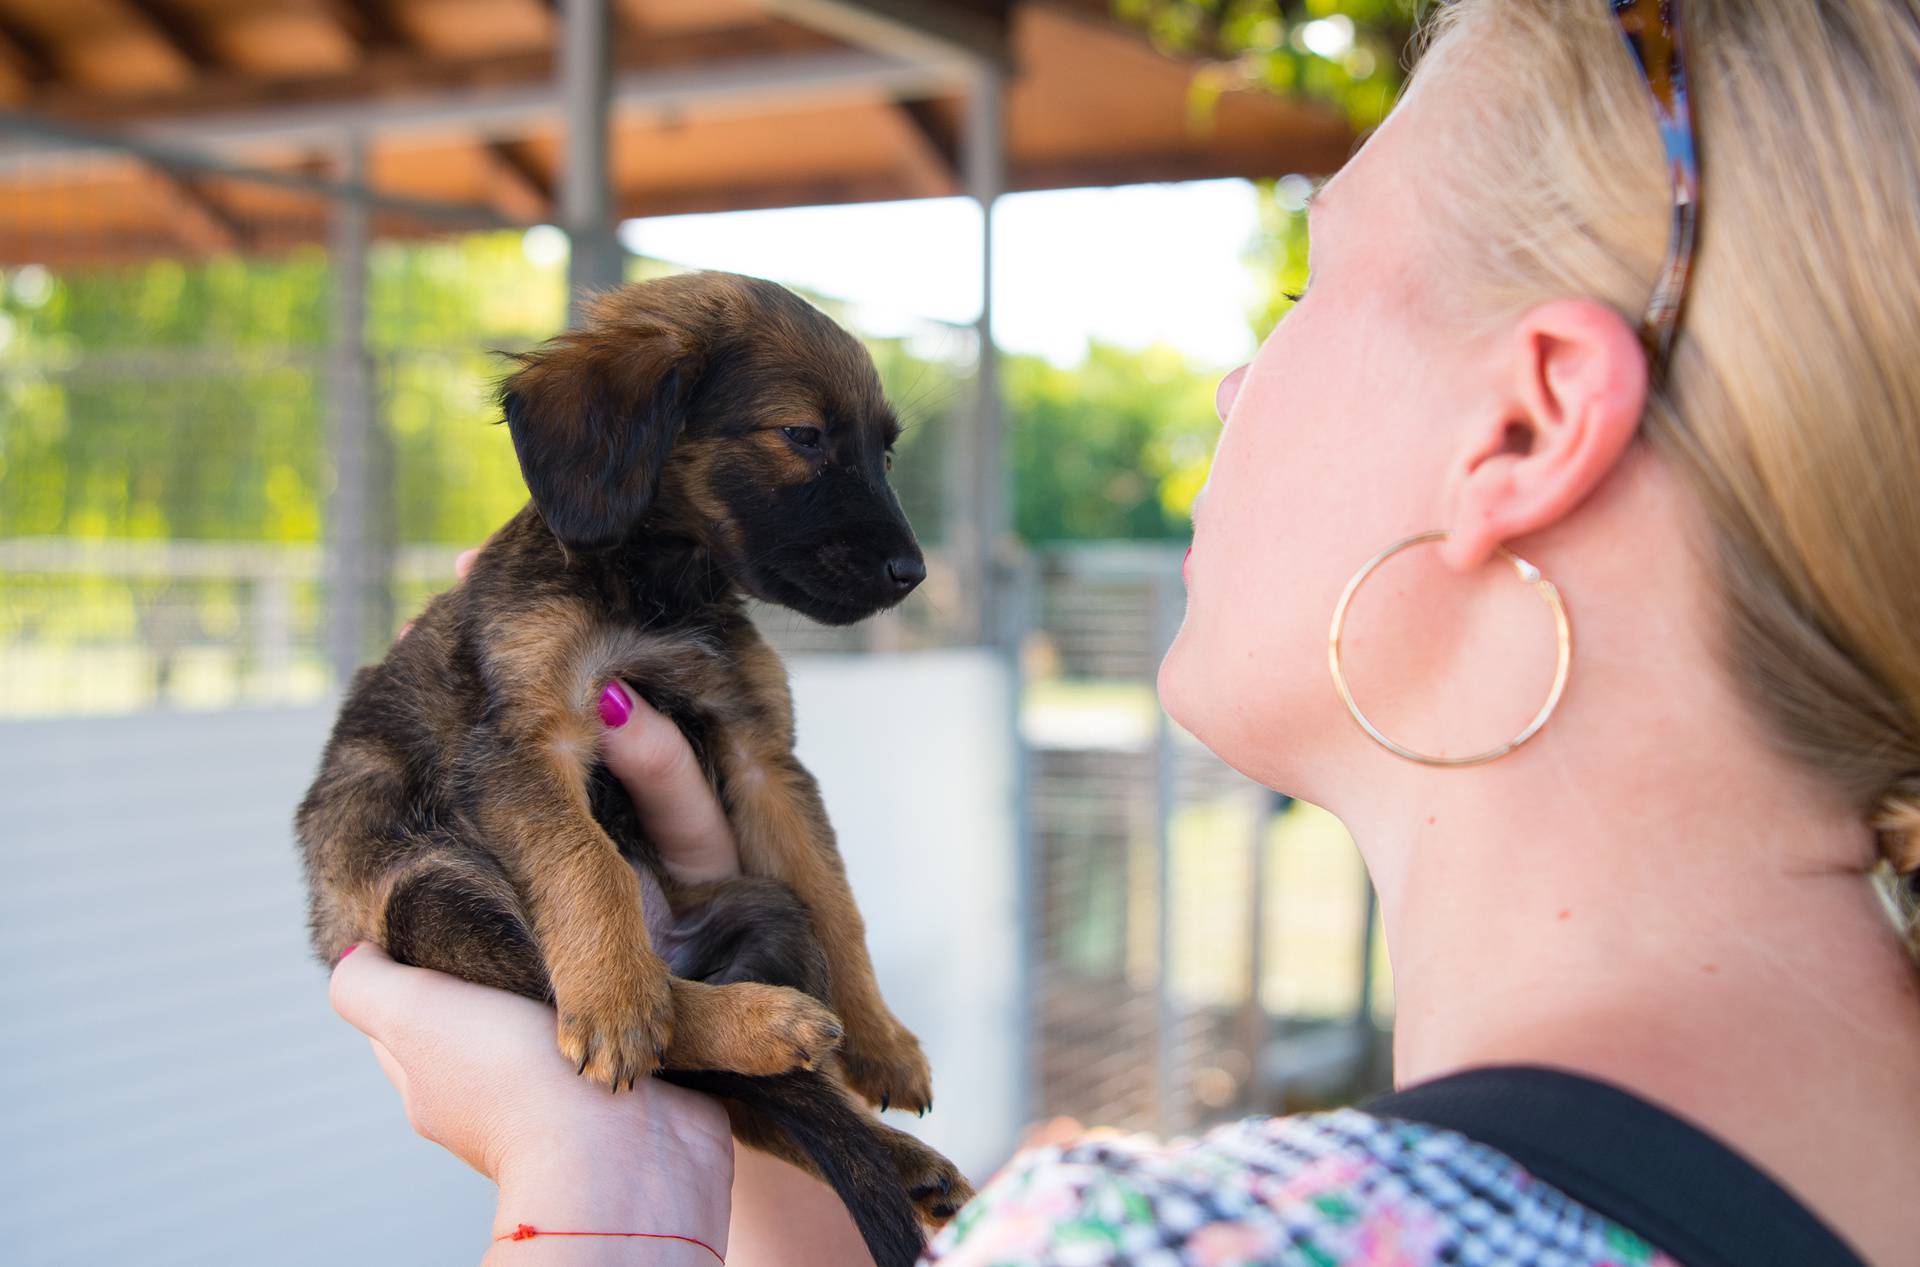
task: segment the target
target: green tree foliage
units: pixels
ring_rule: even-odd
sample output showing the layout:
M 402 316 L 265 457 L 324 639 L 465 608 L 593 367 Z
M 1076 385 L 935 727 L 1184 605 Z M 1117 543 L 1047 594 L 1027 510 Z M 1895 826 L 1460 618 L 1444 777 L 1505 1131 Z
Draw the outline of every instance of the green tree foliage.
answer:
M 109 275 L 57 279 L 36 268 L 15 273 L 0 298 L 0 330 L 6 334 L 0 381 L 0 535 L 224 536 L 243 526 L 297 537 L 318 473 L 309 436 L 321 424 L 311 359 L 288 354 L 291 348 L 313 346 L 324 318 L 324 261 L 311 252 L 263 263 L 225 259 L 195 268 L 164 260 Z
M 1015 477 L 1016 529 L 1027 542 L 1117 538 L 1175 538 L 1185 536 L 1192 499 L 1202 485 L 1217 425 L 1212 405 L 1214 377 L 1192 368 L 1177 352 L 1162 348 L 1137 353 L 1094 344 L 1082 366 L 1062 370 L 1038 358 L 1010 357 L 1005 368 Z
M 1406 51 L 1421 0 L 1112 0 L 1116 15 L 1144 28 L 1162 50 L 1196 60 L 1192 95 L 1196 113 L 1204 114 L 1224 91 L 1253 91 L 1312 98 L 1340 109 L 1357 133 L 1372 128 L 1385 117 L 1402 85 Z M 1263 290 L 1249 315 L 1257 337 L 1263 338 L 1292 305 L 1287 296 L 1304 288 L 1307 272 L 1305 176 L 1259 182 L 1261 232 L 1247 255 Z
M 325 437 L 339 374 L 328 336 L 333 280 L 325 253 L 313 248 L 270 259 L 156 260 L 126 268 L 56 274 L 31 267 L 0 276 L 0 537 L 55 536 L 313 543 L 320 540 L 330 480 Z M 393 465 L 396 540 L 464 546 L 484 539 L 526 496 L 508 436 L 496 423 L 495 387 L 509 365 L 499 353 L 529 346 L 561 326 L 564 289 L 558 270 L 529 263 L 516 233 L 379 244 L 369 259 L 368 347 L 377 411 Z M 1084 364 L 1067 370 L 1028 356 L 1004 360 L 1017 530 L 1027 540 L 1180 537 L 1212 447 L 1215 373 L 1190 366 L 1168 348 L 1136 352 L 1096 345 Z M 964 331 L 924 346 L 903 338 L 867 341 L 905 426 L 894 474 L 903 505 L 930 545 L 940 541 L 952 479 L 948 454 L 973 402 Z M 664 270 L 643 260 L 636 276 Z
M 268 260 L 222 257 L 196 264 L 162 258 L 127 268 L 53 275 L 36 268 L 18 270 L 0 288 L 0 535 L 315 541 L 330 474 L 323 455 L 330 396 L 340 379 L 328 339 L 332 278 L 325 252 L 311 248 Z M 526 263 L 516 234 L 493 234 L 437 242 L 380 244 L 369 256 L 368 350 L 377 400 L 394 453 L 398 536 L 405 541 L 476 540 L 499 522 L 501 504 L 521 491 L 507 437 L 483 424 L 492 416 L 491 389 L 505 365 L 490 349 L 524 346 L 557 326 L 563 293 L 558 277 Z
M 1115 15 L 1144 28 L 1162 50 L 1201 60 L 1195 90 L 1202 102 L 1227 90 L 1246 89 L 1317 98 L 1341 108 L 1358 131 L 1372 127 L 1384 118 L 1401 80 L 1401 62 L 1419 0 L 1112 0 Z
M 0 536 L 317 542 L 332 474 L 326 459 L 327 418 L 341 377 L 329 337 L 333 279 L 325 252 L 313 248 L 270 259 L 155 260 L 131 267 L 55 274 L 35 266 L 0 275 Z M 481 540 L 522 502 L 526 492 L 493 395 L 510 364 L 501 354 L 532 345 L 564 324 L 564 280 L 556 268 L 529 263 L 517 232 L 376 245 L 369 258 L 367 344 L 377 413 L 393 468 L 396 540 L 405 543 L 469 544 Z M 909 513 L 937 540 L 940 523 L 942 423 L 970 400 L 965 369 L 894 339 L 869 341 L 882 376 L 904 419 L 897 483 Z M 648 261 L 635 261 L 636 276 L 668 271 Z
M 1306 199 L 1313 182 L 1304 177 L 1294 176 L 1260 184 L 1256 190 L 1260 228 L 1244 255 L 1259 285 L 1259 292 L 1249 316 L 1257 339 L 1264 339 L 1291 307 L 1308 282 L 1309 245 L 1307 228 Z

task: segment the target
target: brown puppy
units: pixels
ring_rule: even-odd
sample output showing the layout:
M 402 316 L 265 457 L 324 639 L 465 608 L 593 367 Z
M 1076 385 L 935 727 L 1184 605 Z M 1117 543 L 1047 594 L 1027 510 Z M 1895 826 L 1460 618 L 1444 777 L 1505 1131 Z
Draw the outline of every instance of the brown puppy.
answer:
M 847 1089 L 881 1106 L 929 1107 L 930 1075 L 918 1043 L 880 999 L 856 907 L 813 779 L 796 759 L 785 670 L 745 616 L 743 593 L 834 623 L 852 622 L 900 600 L 925 576 L 921 555 L 885 477 L 898 427 L 865 349 L 811 305 L 772 283 L 708 272 L 629 286 L 597 299 L 584 324 L 526 355 L 502 389 L 503 409 L 533 500 L 485 545 L 465 582 L 435 598 L 383 661 L 356 674 L 314 783 L 295 819 L 311 885 L 313 945 L 328 964 L 355 940 L 375 940 L 397 958 L 554 1003 L 561 1051 L 583 1071 L 617 1089 L 651 1073 L 727 1096 L 738 1137 L 810 1168 L 840 1191 L 882 1267 L 911 1262 L 922 1244 L 914 1212 L 939 1222 L 967 1197 L 966 1183 L 946 1159 L 849 1102 Z M 613 679 L 627 680 L 685 730 L 719 795 L 739 844 L 744 877 L 687 891 L 674 888 L 596 752 L 598 696 Z M 670 916 L 648 920 L 642 891 L 663 889 Z

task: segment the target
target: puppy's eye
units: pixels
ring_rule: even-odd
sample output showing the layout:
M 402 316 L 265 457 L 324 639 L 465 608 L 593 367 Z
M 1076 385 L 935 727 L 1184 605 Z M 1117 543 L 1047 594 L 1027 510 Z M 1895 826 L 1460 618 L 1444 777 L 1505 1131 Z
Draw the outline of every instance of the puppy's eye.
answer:
M 884 451 L 884 469 L 890 472 L 893 465 L 894 456 L 891 450 Z
M 795 444 L 804 449 L 819 449 L 822 436 L 821 428 L 808 426 L 790 426 L 781 428 L 782 434 Z

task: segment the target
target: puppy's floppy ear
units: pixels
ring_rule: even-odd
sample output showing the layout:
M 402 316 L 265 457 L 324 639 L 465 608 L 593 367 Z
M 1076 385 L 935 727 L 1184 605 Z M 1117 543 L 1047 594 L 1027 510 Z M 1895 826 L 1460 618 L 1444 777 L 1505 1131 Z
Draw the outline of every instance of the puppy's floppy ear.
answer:
M 597 324 L 563 334 L 520 358 L 521 366 L 501 387 L 502 406 L 528 489 L 549 530 L 570 549 L 590 550 L 618 543 L 637 526 L 657 491 L 662 469 L 685 421 L 686 405 L 702 368 L 703 352 L 686 333 L 663 324 Z

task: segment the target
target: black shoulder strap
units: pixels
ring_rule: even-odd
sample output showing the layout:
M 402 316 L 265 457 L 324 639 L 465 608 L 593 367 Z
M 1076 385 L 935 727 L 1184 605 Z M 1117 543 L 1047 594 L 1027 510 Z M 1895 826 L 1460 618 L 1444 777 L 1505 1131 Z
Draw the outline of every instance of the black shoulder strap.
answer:
M 1536 1066 L 1498 1066 L 1465 1071 L 1372 1099 L 1358 1107 L 1374 1116 L 1411 1121 L 1451 1130 L 1497 1150 L 1571 1198 L 1637 1234 L 1689 1267 L 1864 1267 L 1865 1263 L 1823 1222 L 1772 1179 L 1720 1141 L 1677 1116 L 1612 1084 L 1562 1070 Z

